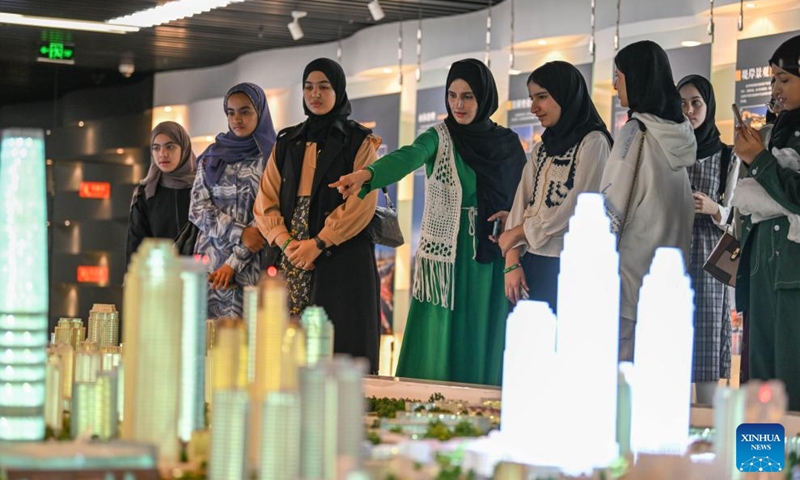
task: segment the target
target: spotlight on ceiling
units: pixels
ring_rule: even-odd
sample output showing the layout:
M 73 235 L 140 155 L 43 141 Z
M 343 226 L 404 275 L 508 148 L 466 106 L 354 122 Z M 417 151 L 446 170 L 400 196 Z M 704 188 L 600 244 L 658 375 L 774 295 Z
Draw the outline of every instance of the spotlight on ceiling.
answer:
M 307 12 L 303 11 L 292 11 L 291 14 L 294 20 L 287 25 L 293 39 L 293 40 L 298 41 L 304 37 L 304 33 L 300 25 L 299 20 L 300 19 L 307 16 Z
M 368 8 L 371 14 L 374 21 L 379 21 L 381 20 L 386 16 L 378 0 L 373 0 L 368 4 Z
M 130 78 L 135 71 L 135 64 L 133 55 L 129 53 L 126 53 L 121 56 L 119 65 L 118 70 L 121 75 L 126 78 Z

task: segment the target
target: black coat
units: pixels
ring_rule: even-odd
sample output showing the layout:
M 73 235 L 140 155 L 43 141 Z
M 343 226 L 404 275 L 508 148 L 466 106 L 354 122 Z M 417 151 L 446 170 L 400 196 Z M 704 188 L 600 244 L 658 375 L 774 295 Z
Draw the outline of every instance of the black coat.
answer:
M 380 330 L 379 281 L 373 245 L 362 232 L 342 244 L 328 248 L 315 260 L 309 304 L 323 307 L 334 326 L 334 352 L 350 354 L 355 357 L 366 357 L 370 364 L 370 373 L 377 373 Z M 356 153 L 371 131 L 354 122 L 336 125 L 339 130 L 330 135 L 326 145 L 318 145 L 321 151 L 314 177 L 309 214 L 309 231 L 312 238 L 322 229 L 327 216 L 343 202 L 341 194 L 327 185 L 352 172 Z M 292 216 L 306 145 L 301 135 L 304 124 L 284 129 L 279 135 L 276 146 L 276 165 L 281 173 L 280 208 L 288 230 Z
M 188 215 L 191 193 L 191 188 L 181 189 L 173 189 L 158 185 L 155 194 L 147 200 L 144 190 L 144 186 L 140 185 L 135 193 L 135 198 L 130 211 L 126 253 L 126 266 L 130 261 L 131 255 L 137 250 L 143 239 L 149 237 L 175 239 L 181 228 L 188 220 Z

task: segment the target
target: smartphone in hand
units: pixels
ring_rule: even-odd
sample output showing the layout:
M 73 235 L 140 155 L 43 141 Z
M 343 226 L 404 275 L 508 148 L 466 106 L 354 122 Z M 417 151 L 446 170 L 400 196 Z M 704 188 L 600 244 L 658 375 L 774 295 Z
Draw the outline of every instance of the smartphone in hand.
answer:
M 493 225 L 492 232 L 492 236 L 496 238 L 499 237 L 502 232 L 501 229 L 501 220 L 502 219 L 498 218 L 494 220 Z
M 736 128 L 743 126 L 744 124 L 741 113 L 736 103 L 732 103 L 732 109 L 736 121 L 735 126 Z

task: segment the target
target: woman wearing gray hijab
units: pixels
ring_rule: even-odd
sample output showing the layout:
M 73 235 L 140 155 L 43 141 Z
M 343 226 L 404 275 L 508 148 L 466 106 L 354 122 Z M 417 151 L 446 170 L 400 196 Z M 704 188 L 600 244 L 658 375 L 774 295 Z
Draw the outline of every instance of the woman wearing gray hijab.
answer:
M 151 163 L 147 176 L 140 182 L 133 194 L 129 219 L 126 255 L 126 265 L 144 238 L 151 237 L 174 239 L 187 221 L 192 186 L 195 178 L 196 168 L 196 159 L 191 147 L 191 141 L 188 133 L 180 124 L 170 121 L 166 121 L 159 124 L 152 130 L 150 143 Z

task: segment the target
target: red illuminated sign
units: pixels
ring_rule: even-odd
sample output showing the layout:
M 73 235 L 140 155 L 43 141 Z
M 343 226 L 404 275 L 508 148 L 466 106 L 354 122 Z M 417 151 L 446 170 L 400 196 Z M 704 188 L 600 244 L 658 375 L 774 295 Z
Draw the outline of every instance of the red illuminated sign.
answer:
M 91 182 L 81 181 L 79 189 L 79 195 L 81 198 L 104 199 L 110 198 L 111 185 L 107 182 Z
M 76 273 L 77 282 L 82 283 L 93 283 L 102 285 L 107 284 L 109 275 L 107 266 L 84 266 L 82 265 L 77 267 L 77 275 Z

